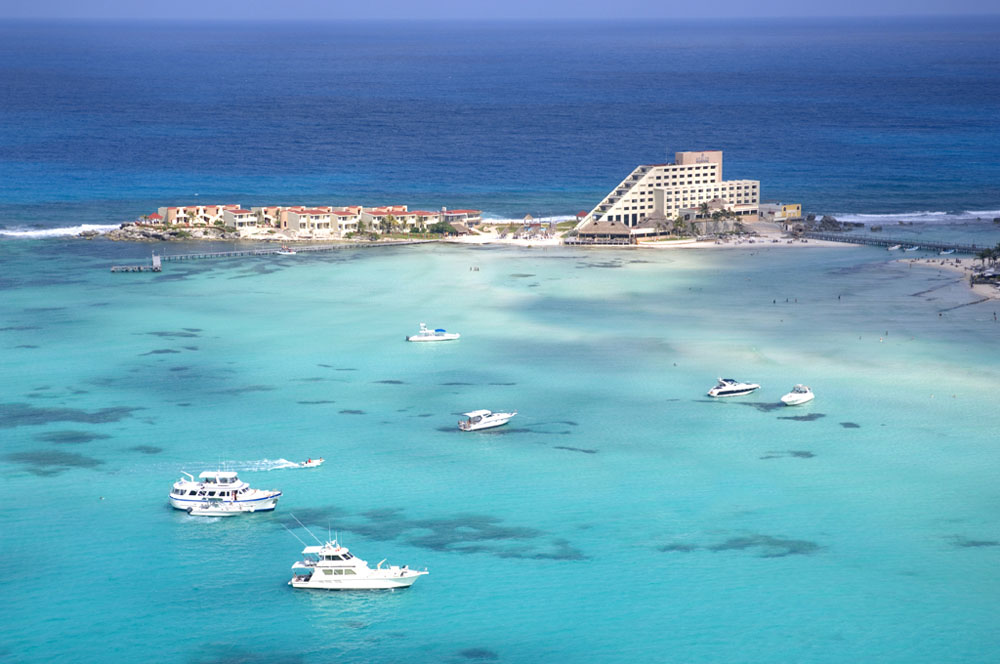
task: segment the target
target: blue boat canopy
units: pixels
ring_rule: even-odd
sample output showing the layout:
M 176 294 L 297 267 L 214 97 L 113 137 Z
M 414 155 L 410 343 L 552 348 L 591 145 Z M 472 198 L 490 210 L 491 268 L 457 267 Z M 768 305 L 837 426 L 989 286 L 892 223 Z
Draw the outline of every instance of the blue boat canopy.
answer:
M 446 331 L 446 330 L 442 328 L 439 328 L 435 329 L 435 332 L 440 333 L 445 333 Z

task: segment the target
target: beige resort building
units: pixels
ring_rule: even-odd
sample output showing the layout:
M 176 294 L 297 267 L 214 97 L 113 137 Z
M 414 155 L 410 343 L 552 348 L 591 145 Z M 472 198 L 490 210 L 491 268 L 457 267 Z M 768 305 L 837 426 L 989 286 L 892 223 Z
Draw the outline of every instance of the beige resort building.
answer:
M 408 232 L 421 230 L 428 225 L 444 221 L 455 227 L 469 227 L 481 223 L 481 211 L 468 209 L 431 211 L 422 210 L 410 211 L 406 205 L 367 207 L 356 205 L 339 207 L 327 206 L 265 206 L 243 209 L 237 204 L 197 205 L 159 208 L 157 213 L 146 216 L 140 223 L 192 226 L 204 226 L 221 225 L 237 229 L 241 235 L 252 235 L 259 232 L 286 232 L 290 236 L 304 239 L 334 238 L 343 237 L 362 228 L 372 232 L 379 232 L 384 221 L 391 216 L 397 229 Z
M 655 220 L 673 220 L 679 217 L 690 219 L 698 218 L 702 204 L 709 204 L 710 209 L 728 212 L 740 220 L 750 221 L 758 219 L 760 196 L 760 183 L 756 180 L 723 180 L 723 151 L 685 151 L 676 153 L 674 164 L 639 165 L 596 206 L 580 220 L 576 228 L 581 232 L 588 228 L 615 228 L 627 235 L 645 222 Z

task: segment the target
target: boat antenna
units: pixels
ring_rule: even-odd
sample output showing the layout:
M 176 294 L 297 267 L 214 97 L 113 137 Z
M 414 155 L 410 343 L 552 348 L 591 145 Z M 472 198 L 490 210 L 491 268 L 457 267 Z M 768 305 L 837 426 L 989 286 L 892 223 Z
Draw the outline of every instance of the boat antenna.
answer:
M 321 545 L 323 545 L 323 543 L 296 517 L 290 513 L 293 519 L 302 527 Z
M 308 546 L 308 544 L 297 535 L 289 528 L 284 524 L 281 525 L 291 534 L 304 546 Z

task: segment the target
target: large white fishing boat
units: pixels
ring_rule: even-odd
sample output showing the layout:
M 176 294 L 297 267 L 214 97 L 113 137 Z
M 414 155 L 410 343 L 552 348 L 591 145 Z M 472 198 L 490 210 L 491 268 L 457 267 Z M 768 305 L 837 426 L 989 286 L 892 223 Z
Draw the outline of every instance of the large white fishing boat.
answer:
M 796 384 L 790 392 L 781 397 L 781 401 L 787 406 L 793 406 L 803 404 L 813 400 L 816 397 L 809 387 L 801 384 Z
M 191 512 L 205 503 L 225 503 L 227 511 L 249 512 L 274 510 L 282 492 L 277 490 L 252 489 L 247 483 L 240 480 L 236 472 L 226 471 L 205 471 L 200 474 L 197 481 L 191 474 L 184 472 L 185 477 L 175 482 L 169 494 L 170 503 L 174 508 Z
M 463 431 L 473 431 L 501 426 L 505 424 L 513 417 L 517 415 L 517 411 L 494 413 L 488 410 L 476 410 L 464 414 L 468 419 L 459 421 L 458 426 Z
M 717 385 L 708 391 L 707 395 L 713 398 L 739 396 L 749 394 L 759 389 L 760 385 L 752 383 L 745 383 L 729 378 L 719 378 Z
M 428 329 L 424 323 L 420 323 L 420 328 L 418 333 L 406 337 L 406 341 L 413 342 L 429 342 L 455 340 L 459 339 L 461 335 L 458 333 L 448 333 L 444 328 Z
M 293 577 L 288 583 L 295 588 L 338 590 L 367 590 L 405 588 L 411 586 L 419 576 L 428 574 L 427 570 L 413 570 L 406 566 L 383 566 L 384 560 L 378 563 L 375 569 L 369 567 L 366 561 L 352 555 L 346 547 L 340 546 L 335 539 L 318 546 L 307 546 L 302 551 L 304 559 L 292 565 Z

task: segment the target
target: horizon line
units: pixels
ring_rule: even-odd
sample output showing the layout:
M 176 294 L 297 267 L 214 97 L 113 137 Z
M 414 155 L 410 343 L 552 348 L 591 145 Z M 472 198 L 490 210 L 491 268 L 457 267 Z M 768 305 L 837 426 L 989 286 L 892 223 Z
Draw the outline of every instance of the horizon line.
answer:
M 592 23 L 619 24 L 678 22 L 697 22 L 730 23 L 737 21 L 810 21 L 839 20 L 958 18 L 1000 18 L 1000 12 L 962 12 L 929 11 L 909 13 L 894 13 L 810 15 L 801 14 L 793 15 L 729 15 L 721 19 L 716 16 L 666 16 L 635 18 L 603 17 L 508 17 L 504 16 L 484 17 L 293 17 L 256 17 L 252 18 L 230 17 L 118 16 L 64 16 L 56 17 L 34 16 L 0 16 L 0 22 L 87 23 L 222 23 L 231 24 L 280 23 L 284 24 L 317 23 L 335 24 L 350 23 L 525 23 L 588 24 Z

